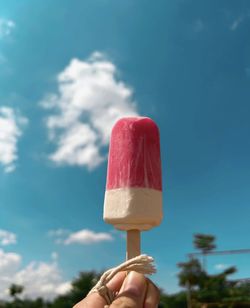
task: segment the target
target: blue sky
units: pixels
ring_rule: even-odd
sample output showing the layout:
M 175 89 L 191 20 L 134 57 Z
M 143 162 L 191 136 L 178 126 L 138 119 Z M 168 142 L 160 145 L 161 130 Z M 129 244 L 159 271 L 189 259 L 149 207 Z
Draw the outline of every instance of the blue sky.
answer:
M 161 226 L 142 234 L 142 251 L 155 257 L 158 268 L 154 280 L 169 293 L 177 290 L 176 263 L 185 260 L 186 254 L 192 250 L 192 235 L 196 232 L 213 233 L 216 237 L 219 250 L 228 249 L 250 248 L 249 234 L 250 200 L 250 141 L 249 137 L 250 89 L 250 1 L 160 1 L 120 1 L 112 0 L 58 1 L 0 0 L 0 237 L 0 278 L 0 295 L 5 298 L 8 283 L 14 280 L 25 285 L 27 296 L 42 296 L 50 298 L 67 290 L 69 281 L 81 270 L 102 270 L 124 261 L 125 241 L 122 234 L 103 222 L 102 213 L 107 161 L 108 141 L 110 129 L 116 119 L 122 116 L 137 114 L 152 117 L 160 127 L 163 176 L 164 216 Z M 250 277 L 249 255 L 235 255 L 226 257 L 210 257 L 208 261 L 209 272 L 215 272 L 227 265 L 235 265 L 239 268 L 235 278 Z

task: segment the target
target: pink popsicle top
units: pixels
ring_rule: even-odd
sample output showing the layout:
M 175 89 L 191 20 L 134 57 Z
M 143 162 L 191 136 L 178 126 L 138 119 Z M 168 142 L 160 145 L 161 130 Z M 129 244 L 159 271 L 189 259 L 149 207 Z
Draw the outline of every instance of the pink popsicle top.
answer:
M 160 149 L 159 130 L 154 121 L 146 117 L 129 117 L 118 120 L 112 130 L 109 153 L 107 179 L 106 190 L 135 187 L 142 188 L 149 188 L 161 191 L 162 187 Z

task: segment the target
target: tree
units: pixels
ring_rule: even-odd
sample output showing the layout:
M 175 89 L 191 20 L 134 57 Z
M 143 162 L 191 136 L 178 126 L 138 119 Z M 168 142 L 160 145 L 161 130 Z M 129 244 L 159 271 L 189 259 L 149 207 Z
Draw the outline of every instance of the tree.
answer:
M 186 294 L 188 307 L 193 307 L 194 300 L 204 303 L 221 302 L 221 300 L 226 298 L 230 298 L 232 293 L 232 289 L 236 283 L 227 281 L 227 276 L 232 274 L 236 272 L 236 267 L 230 267 L 226 269 L 221 273 L 216 275 L 209 275 L 204 269 L 201 265 L 199 260 L 193 258 L 186 262 L 179 263 L 178 266 L 181 270 L 178 275 L 179 279 L 179 285 L 187 288 L 187 292 Z
M 201 284 L 201 280 L 205 279 L 206 275 L 206 274 L 203 270 L 201 265 L 198 259 L 191 259 L 188 261 L 177 264 L 180 269 L 181 267 L 181 271 L 178 275 L 179 279 L 179 285 L 185 287 L 186 287 L 187 291 L 186 295 L 187 299 L 187 304 L 188 308 L 192 307 L 192 296 L 193 288 L 198 286 Z
M 163 293 L 161 294 L 161 298 L 159 306 L 159 308 L 185 308 L 187 307 L 186 296 L 185 292 L 179 292 L 179 293 L 172 295 L 168 295 Z
M 203 269 L 206 270 L 206 256 L 208 253 L 216 248 L 215 241 L 215 236 L 207 234 L 194 234 L 194 238 L 193 243 L 195 248 L 202 251 L 203 257 Z
M 15 285 L 14 283 L 10 285 L 9 289 L 9 293 L 11 297 L 15 300 L 19 297 L 17 296 L 22 293 L 24 289 L 24 287 L 20 285 L 16 284 Z
M 181 270 L 179 274 L 178 273 L 180 287 L 181 286 L 187 286 L 187 284 L 191 287 L 200 285 L 201 284 L 201 280 L 205 278 L 206 274 L 203 270 L 199 260 L 195 259 L 190 259 L 189 261 L 180 263 L 177 264 L 180 269 L 181 267 Z
M 197 292 L 197 299 L 201 302 L 209 303 L 214 302 L 221 302 L 223 298 L 224 299 L 226 298 L 230 298 L 231 293 L 231 289 L 237 284 L 231 281 L 230 283 L 227 279 L 227 276 L 232 274 L 236 272 L 238 270 L 234 267 L 230 267 L 226 269 L 221 273 L 216 275 L 206 275 L 206 278 L 200 281 L 201 283 L 199 286 L 199 292 Z
M 90 272 L 84 272 L 80 273 L 78 278 L 75 279 L 72 283 L 72 289 L 67 294 L 57 297 L 54 302 L 49 306 L 52 308 L 65 308 L 72 307 L 78 302 L 83 299 L 94 286 L 99 279 L 100 275 L 95 272 L 96 271 L 92 271 Z

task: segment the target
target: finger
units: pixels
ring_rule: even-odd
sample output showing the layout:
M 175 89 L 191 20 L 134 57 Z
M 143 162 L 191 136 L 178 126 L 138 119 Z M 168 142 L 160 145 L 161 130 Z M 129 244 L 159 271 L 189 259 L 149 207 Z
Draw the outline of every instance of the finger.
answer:
M 110 282 L 107 285 L 107 287 L 111 290 L 116 293 L 117 292 L 120 290 L 125 278 L 126 278 L 127 273 L 125 272 L 120 272 L 116 274 L 114 278 L 112 278 Z
M 110 308 L 117 308 L 115 307 L 124 308 L 142 308 L 143 306 L 144 301 L 147 288 L 147 283 L 146 279 L 143 275 L 136 272 L 130 272 L 124 281 L 120 291 L 118 295 L 111 305 Z
M 85 298 L 74 306 L 73 308 L 103 308 L 106 303 L 103 297 L 99 295 L 99 294 L 95 292 L 90 294 Z
M 160 298 L 160 293 L 158 288 L 148 279 L 148 285 L 146 295 L 145 297 L 144 308 L 153 308 L 158 307 L 159 302 Z
M 102 308 L 107 304 L 104 298 L 96 292 L 92 293 L 91 293 L 81 301 L 74 306 L 73 308 Z M 125 278 L 126 274 L 125 272 L 119 272 L 107 285 L 107 287 L 114 292 L 118 292 L 120 289 Z

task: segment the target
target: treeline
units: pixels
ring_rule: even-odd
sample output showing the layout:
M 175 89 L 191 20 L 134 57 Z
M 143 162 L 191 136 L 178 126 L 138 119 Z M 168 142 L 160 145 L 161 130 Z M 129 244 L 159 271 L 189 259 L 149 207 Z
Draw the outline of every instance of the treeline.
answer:
M 201 234 L 194 235 L 194 247 L 200 250 L 204 258 L 202 264 L 199 259 L 192 256 L 186 261 L 178 264 L 180 270 L 178 276 L 179 284 L 185 290 L 173 295 L 169 295 L 162 291 L 161 294 L 161 302 L 159 307 L 164 308 L 246 308 L 250 308 L 250 282 L 244 282 L 234 281 L 229 279 L 230 275 L 236 272 L 236 267 L 230 267 L 218 274 L 214 275 L 209 275 L 206 270 L 206 257 L 208 253 L 216 248 L 214 236 Z M 23 287 L 12 283 L 9 289 L 9 293 L 12 298 L 12 302 L 0 302 L 0 308 L 72 308 L 78 302 L 87 295 L 90 289 L 95 285 L 101 275 L 93 271 L 90 272 L 83 272 L 79 274 L 79 277 L 72 282 L 72 289 L 65 295 L 59 296 L 49 303 L 40 298 L 35 300 L 25 299 L 20 299 L 21 295 L 23 291 Z

